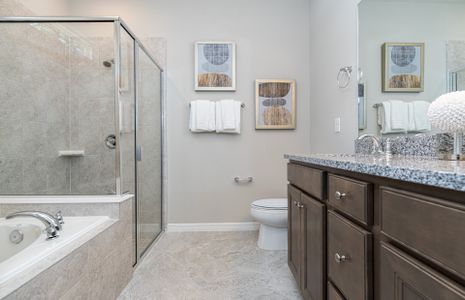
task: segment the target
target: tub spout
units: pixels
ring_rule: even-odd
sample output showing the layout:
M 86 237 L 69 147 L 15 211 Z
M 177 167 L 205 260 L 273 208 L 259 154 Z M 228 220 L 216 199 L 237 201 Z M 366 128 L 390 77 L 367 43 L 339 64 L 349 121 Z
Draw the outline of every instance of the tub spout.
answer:
M 18 217 L 32 217 L 37 219 L 41 221 L 45 226 L 45 230 L 47 234 L 47 239 L 53 239 L 58 237 L 59 235 L 58 231 L 62 230 L 62 226 L 59 221 L 53 216 L 47 213 L 38 211 L 22 211 L 18 212 L 12 213 L 6 216 L 6 219 L 10 219 Z

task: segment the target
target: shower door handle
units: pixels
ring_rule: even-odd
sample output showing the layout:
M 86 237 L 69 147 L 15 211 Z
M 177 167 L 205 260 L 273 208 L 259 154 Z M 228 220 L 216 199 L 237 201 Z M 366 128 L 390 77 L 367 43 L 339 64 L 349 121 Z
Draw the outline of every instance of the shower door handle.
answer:
M 137 145 L 136 148 L 136 161 L 141 161 L 142 159 L 142 147 L 139 145 Z

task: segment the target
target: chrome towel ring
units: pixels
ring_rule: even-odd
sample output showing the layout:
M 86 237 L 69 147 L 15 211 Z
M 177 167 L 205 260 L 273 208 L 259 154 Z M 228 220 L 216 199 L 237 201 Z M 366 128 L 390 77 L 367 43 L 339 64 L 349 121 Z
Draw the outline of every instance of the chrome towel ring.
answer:
M 340 89 L 344 89 L 348 87 L 351 81 L 352 70 L 352 66 L 348 66 L 340 68 L 339 72 L 337 76 L 337 84 Z M 347 79 L 343 80 L 344 76 Z

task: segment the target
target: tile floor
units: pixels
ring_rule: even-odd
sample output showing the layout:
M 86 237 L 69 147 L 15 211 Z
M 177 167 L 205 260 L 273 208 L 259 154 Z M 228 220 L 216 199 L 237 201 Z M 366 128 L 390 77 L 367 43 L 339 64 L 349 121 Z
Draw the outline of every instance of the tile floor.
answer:
M 157 299 L 163 300 L 192 299 L 213 300 L 234 299 L 264 299 L 268 300 L 301 299 L 297 287 L 287 266 L 287 251 L 263 251 L 256 246 L 257 232 L 198 232 L 196 233 L 166 233 L 150 251 L 135 271 L 133 278 L 118 299 L 122 300 Z

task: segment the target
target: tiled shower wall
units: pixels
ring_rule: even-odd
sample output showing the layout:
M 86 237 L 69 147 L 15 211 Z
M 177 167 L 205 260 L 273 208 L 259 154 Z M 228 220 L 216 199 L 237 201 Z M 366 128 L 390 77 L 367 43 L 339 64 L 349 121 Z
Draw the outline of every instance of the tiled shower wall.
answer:
M 68 144 L 69 130 L 69 88 L 68 84 L 69 68 L 69 42 L 60 38 L 60 33 L 43 24 L 0 24 L 2 33 L 0 37 L 0 83 L 0 194 L 41 194 L 70 193 L 70 166 L 69 161 L 58 158 L 58 150 L 66 150 Z
M 76 37 L 71 39 L 70 54 L 70 91 L 69 95 L 70 107 L 70 150 L 85 150 L 85 156 L 81 158 L 70 158 L 70 194 L 110 194 L 115 193 L 115 150 L 108 148 L 105 144 L 106 135 L 115 134 L 115 125 L 114 114 L 115 110 L 114 99 L 114 84 L 113 67 L 105 67 L 102 61 L 114 59 L 114 48 L 113 39 L 109 37 L 93 37 L 84 39 Z M 111 34 L 112 24 L 106 24 L 107 28 Z
M 105 136 L 114 132 L 114 85 L 112 68 L 103 67 L 102 61 L 114 58 L 113 52 L 112 23 L 98 26 L 109 26 L 103 30 L 109 33 L 107 37 L 83 37 L 82 32 L 92 32 L 92 24 L 71 24 L 23 23 L 21 24 L 1 24 L 0 51 L 0 194 L 108 194 L 115 193 L 115 151 L 107 148 L 104 143 Z M 29 13 L 12 1 L 2 3 L 0 8 L 3 15 L 7 15 L 11 11 L 21 11 L 23 15 Z M 85 157 L 67 158 L 58 156 L 59 150 L 85 150 Z

